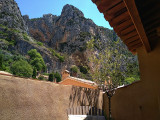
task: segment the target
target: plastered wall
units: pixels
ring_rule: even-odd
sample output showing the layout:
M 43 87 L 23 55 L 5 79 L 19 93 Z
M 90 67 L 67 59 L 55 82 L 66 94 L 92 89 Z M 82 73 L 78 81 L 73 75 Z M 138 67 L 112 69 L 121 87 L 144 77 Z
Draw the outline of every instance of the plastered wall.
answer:
M 0 75 L 0 120 L 67 120 L 67 110 L 68 108 L 77 106 L 86 105 L 97 106 L 95 107 L 101 108 L 102 106 L 102 94 L 97 90 L 75 87 L 71 86 L 59 85 L 54 83 L 27 79 L 9 76 L 4 75 Z

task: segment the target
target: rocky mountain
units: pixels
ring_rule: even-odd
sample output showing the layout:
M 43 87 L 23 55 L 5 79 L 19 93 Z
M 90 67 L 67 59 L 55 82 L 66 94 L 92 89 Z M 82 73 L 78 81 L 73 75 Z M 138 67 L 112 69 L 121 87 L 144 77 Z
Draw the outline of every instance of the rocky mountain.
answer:
M 47 65 L 48 72 L 55 71 L 60 71 L 65 68 L 69 69 L 71 65 L 76 65 L 80 67 L 84 65 L 89 66 L 86 61 L 88 55 L 86 43 L 91 39 L 95 39 L 95 41 L 101 41 L 104 47 L 111 46 L 119 39 L 115 32 L 106 28 L 98 26 L 90 19 L 86 19 L 83 14 L 80 10 L 73 6 L 68 4 L 64 6 L 60 16 L 50 14 L 46 14 L 42 16 L 44 17 L 38 18 L 30 19 L 28 15 L 22 16 L 18 6 L 14 0 L 0 0 L 0 46 L 3 52 L 8 53 L 5 51 L 16 52 L 22 55 L 26 55 L 28 50 L 33 49 L 37 49 L 41 54 L 44 60 Z M 126 46 L 120 41 L 119 45 L 120 47 L 114 49 L 118 49 L 122 54 L 126 54 L 129 58 L 124 60 L 124 64 L 129 61 L 134 62 L 137 58 L 131 55 L 127 50 Z M 13 43 L 11 46 L 11 41 Z M 98 48 L 94 50 L 98 50 Z M 63 56 L 63 60 L 61 59 Z M 9 42 L 10 44 L 6 43 Z
M 51 14 L 46 14 L 42 16 L 44 17 L 39 18 L 31 19 L 30 20 L 28 15 L 23 16 L 24 19 L 29 29 L 29 34 L 35 39 L 42 42 L 48 47 L 52 48 L 62 53 L 65 53 L 71 57 L 73 57 L 73 60 L 77 61 L 76 58 L 80 59 L 81 63 L 87 60 L 85 53 L 86 47 L 87 40 L 88 41 L 93 38 L 98 41 L 98 39 L 106 44 L 111 44 L 113 39 L 113 41 L 117 39 L 117 37 L 113 30 L 109 30 L 109 29 L 97 26 L 91 19 L 86 19 L 81 11 L 75 7 L 68 4 L 64 6 L 60 16 L 56 16 Z M 76 62 L 76 64 L 80 64 L 78 63 Z
M 68 4 L 63 7 L 63 8 L 62 12 L 60 16 L 56 16 L 51 14 L 42 15 L 44 16 L 41 18 L 30 19 L 27 15 L 23 17 L 27 24 L 29 29 L 29 34 L 34 38 L 39 41 L 43 42 L 48 46 L 58 50 L 62 52 L 66 52 L 70 54 L 78 50 L 84 49 L 85 43 L 93 37 L 102 41 L 108 41 L 114 39 L 111 37 L 114 32 L 108 29 L 106 29 L 102 27 L 97 26 L 92 20 L 88 19 L 85 18 L 82 12 L 73 6 Z

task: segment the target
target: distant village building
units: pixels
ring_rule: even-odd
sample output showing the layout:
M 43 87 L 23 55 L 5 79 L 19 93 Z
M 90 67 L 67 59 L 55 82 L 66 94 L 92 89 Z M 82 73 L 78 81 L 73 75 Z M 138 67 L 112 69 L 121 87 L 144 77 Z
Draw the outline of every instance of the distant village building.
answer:
M 71 85 L 81 87 L 88 88 L 97 89 L 98 87 L 98 85 L 94 82 L 92 81 L 79 78 L 70 76 L 70 72 L 66 70 L 63 72 L 62 73 L 62 81 L 58 83 L 60 84 L 67 85 Z

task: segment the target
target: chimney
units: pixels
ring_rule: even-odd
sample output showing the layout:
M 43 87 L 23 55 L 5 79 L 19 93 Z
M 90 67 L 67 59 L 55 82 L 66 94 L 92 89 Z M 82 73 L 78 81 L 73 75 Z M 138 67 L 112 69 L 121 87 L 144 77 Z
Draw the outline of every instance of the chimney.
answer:
M 62 72 L 62 80 L 63 80 L 70 76 L 70 72 L 68 70 L 64 70 L 66 71 Z

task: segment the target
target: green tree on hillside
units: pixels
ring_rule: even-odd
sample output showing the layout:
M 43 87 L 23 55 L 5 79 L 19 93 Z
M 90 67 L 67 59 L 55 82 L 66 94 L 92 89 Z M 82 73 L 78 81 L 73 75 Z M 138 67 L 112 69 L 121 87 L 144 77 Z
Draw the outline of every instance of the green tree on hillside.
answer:
M 37 70 L 34 66 L 32 78 L 35 79 L 36 79 L 37 74 Z
M 57 71 L 54 75 L 55 79 L 56 77 L 56 82 L 60 82 L 61 80 L 61 76 Z
M 4 55 L 0 54 L 0 70 L 5 70 L 5 68 L 3 60 L 3 56 Z
M 53 82 L 54 78 L 54 73 L 50 73 L 49 76 L 48 81 Z
M 33 72 L 32 66 L 29 64 L 27 63 L 29 62 L 22 60 L 18 60 L 20 61 L 16 61 L 12 64 L 11 69 L 12 73 L 15 75 L 23 77 L 28 77 L 28 78 L 32 76 Z
M 36 71 L 42 72 L 40 71 L 45 71 L 46 67 L 45 63 L 40 53 L 36 51 L 38 50 L 35 49 L 30 49 L 32 50 L 28 51 L 28 55 L 30 56 L 30 64 L 38 70 Z

